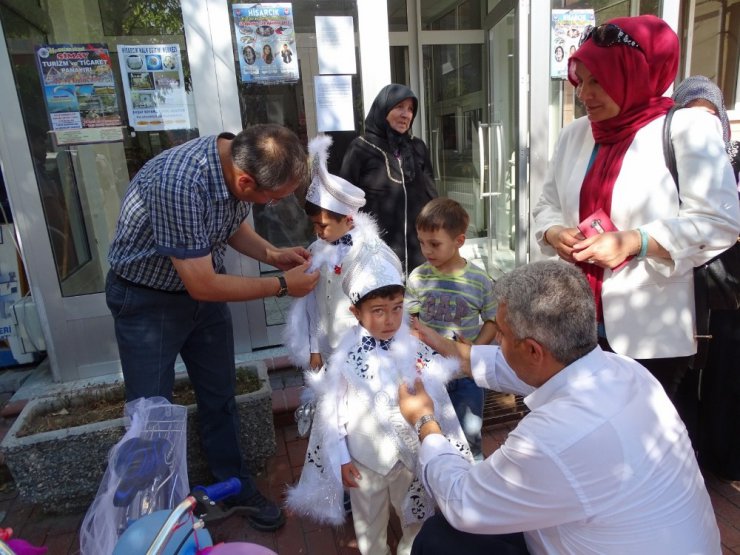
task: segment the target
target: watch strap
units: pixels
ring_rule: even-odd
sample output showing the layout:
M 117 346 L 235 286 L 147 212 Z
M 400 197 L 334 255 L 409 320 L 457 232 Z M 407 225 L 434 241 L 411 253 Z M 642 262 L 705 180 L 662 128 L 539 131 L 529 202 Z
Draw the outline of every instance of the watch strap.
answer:
M 288 291 L 287 282 L 284 276 L 280 275 L 276 276 L 279 281 L 280 288 L 279 289 L 276 295 L 276 297 L 282 297 L 286 295 L 287 295 Z

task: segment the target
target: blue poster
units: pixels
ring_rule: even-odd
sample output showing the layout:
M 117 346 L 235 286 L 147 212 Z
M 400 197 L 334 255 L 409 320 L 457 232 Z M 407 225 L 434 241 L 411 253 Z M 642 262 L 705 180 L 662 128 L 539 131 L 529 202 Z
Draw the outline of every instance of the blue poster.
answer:
M 262 84 L 298 82 L 299 74 L 291 3 L 262 3 L 260 4 L 233 4 L 232 9 L 240 71 L 241 82 Z
M 587 26 L 595 24 L 594 9 L 574 9 L 570 10 L 560 9 L 552 9 L 551 14 L 550 72 L 550 78 L 567 79 L 569 57 L 577 50 L 581 35 Z

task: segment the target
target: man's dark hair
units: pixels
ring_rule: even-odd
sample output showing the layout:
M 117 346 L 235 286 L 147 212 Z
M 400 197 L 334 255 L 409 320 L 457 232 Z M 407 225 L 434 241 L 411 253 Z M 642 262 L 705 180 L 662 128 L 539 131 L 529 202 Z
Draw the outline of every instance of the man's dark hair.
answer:
M 324 212 L 332 219 L 338 222 L 348 216 L 321 207 L 309 201 L 305 201 L 304 210 L 308 217 L 312 217 L 317 216 L 323 212 Z
M 380 287 L 369 292 L 357 301 L 354 305 L 356 308 L 360 308 L 362 304 L 370 300 L 378 298 L 389 299 L 399 295 L 404 295 L 405 291 L 405 287 L 402 285 L 388 285 Z
M 274 190 L 279 189 L 291 183 L 298 183 L 298 188 L 307 186 L 310 180 L 310 175 L 306 150 L 295 133 L 286 127 L 275 124 L 259 124 L 244 129 L 233 140 L 231 146 L 232 160 L 237 167 L 252 176 L 260 190 Z
M 427 203 L 417 217 L 415 224 L 418 230 L 433 232 L 441 229 L 446 231 L 453 237 L 466 233 L 469 222 L 469 216 L 462 206 L 457 202 L 451 199 L 439 197 L 434 199 Z

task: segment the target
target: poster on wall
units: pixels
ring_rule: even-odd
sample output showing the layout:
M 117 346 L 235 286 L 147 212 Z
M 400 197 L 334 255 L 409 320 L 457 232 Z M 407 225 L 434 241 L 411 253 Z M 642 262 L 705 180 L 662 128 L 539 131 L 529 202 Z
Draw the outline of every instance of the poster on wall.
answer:
M 315 20 L 317 48 L 320 74 L 356 74 L 354 29 L 353 18 L 349 16 L 316 16 Z
M 554 9 L 551 13 L 550 70 L 550 78 L 567 79 L 568 59 L 578 49 L 580 36 L 587 26 L 595 24 L 594 9 L 578 9 L 568 10 Z
M 241 83 L 269 84 L 298 82 L 299 72 L 291 3 L 261 3 L 259 4 L 233 4 L 232 9 L 240 71 Z
M 44 98 L 51 128 L 57 144 L 74 144 L 123 140 L 121 118 L 114 80 L 114 74 L 107 44 L 49 44 L 35 46 L 35 57 L 42 85 Z
M 176 44 L 144 45 L 126 45 L 118 44 L 118 52 L 123 86 L 130 126 L 137 131 L 153 131 L 187 129 L 191 127 L 189 115 L 180 47 Z

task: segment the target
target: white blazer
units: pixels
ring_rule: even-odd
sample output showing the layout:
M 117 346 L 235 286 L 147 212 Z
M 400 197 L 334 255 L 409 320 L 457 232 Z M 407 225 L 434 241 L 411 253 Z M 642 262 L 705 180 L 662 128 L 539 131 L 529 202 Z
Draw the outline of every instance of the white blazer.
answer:
M 650 257 L 640 260 L 634 258 L 620 271 L 605 270 L 602 295 L 606 335 L 612 348 L 618 353 L 639 359 L 690 356 L 696 352 L 693 268 L 716 256 L 736 241 L 740 228 L 740 207 L 731 167 L 722 141 L 719 119 L 699 109 L 685 109 L 676 111 L 671 126 L 671 135 L 676 157 L 681 193 L 680 207 L 675 184 L 665 164 L 662 146 L 663 117 L 656 119 L 638 131 L 626 154 L 613 190 L 611 219 L 619 230 L 642 228 L 671 254 L 671 260 Z M 580 191 L 594 144 L 590 123 L 584 116 L 563 129 L 547 173 L 542 195 L 533 212 L 536 239 L 545 254 L 554 255 L 555 250 L 544 242 L 544 232 L 555 224 L 574 228 L 579 222 L 579 203 Z

